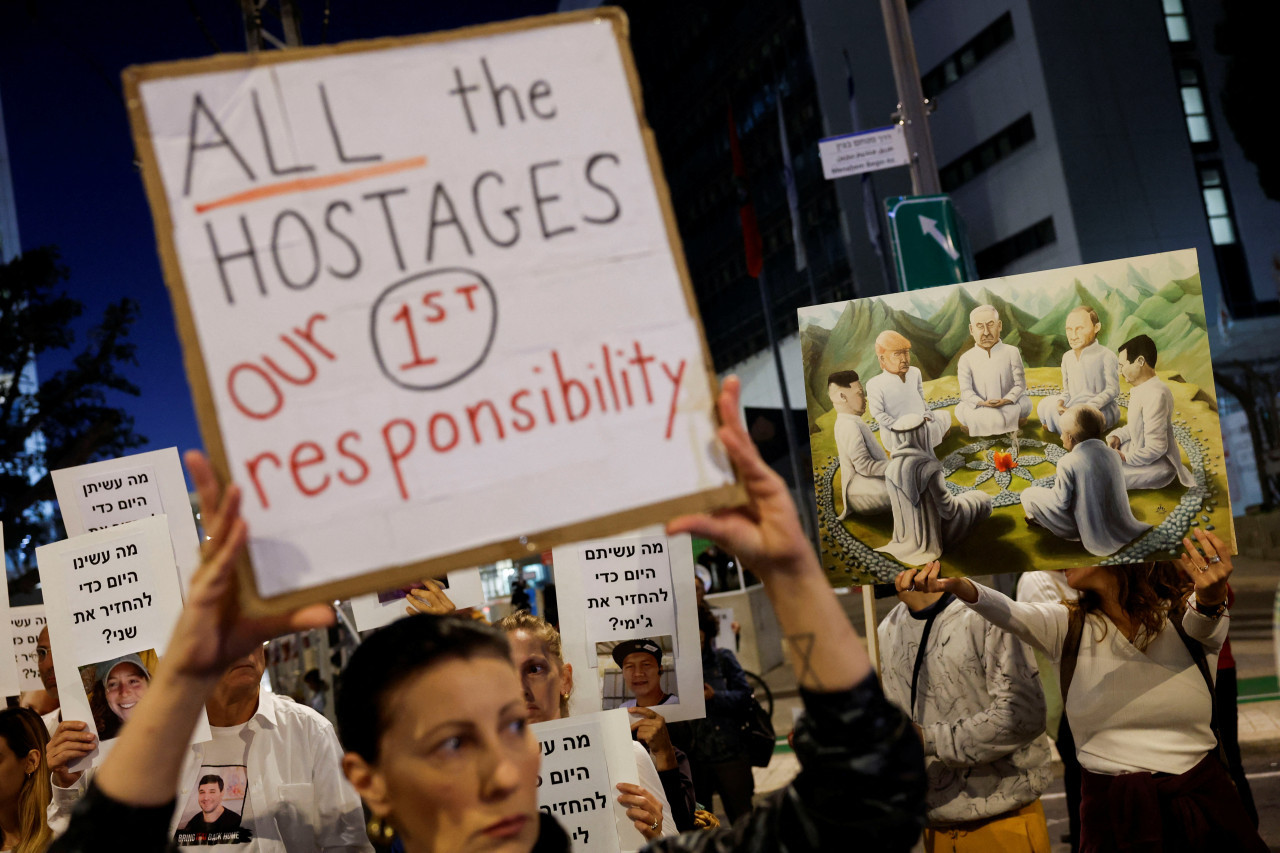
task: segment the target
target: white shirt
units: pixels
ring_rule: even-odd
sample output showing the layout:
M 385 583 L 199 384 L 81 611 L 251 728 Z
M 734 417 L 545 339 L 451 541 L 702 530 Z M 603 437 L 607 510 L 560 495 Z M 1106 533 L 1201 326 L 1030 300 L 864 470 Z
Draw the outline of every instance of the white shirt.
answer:
M 889 458 L 871 430 L 860 417 L 845 412 L 837 413 L 834 430 L 847 515 L 849 510 L 862 513 L 882 511 L 888 508 L 889 502 L 884 476 Z
M 889 428 L 899 418 L 910 413 L 927 414 L 929 410 L 924 398 L 922 375 L 918 367 L 910 366 L 904 379 L 895 374 L 883 372 L 867 381 L 866 388 L 870 412 L 883 429 Z
M 961 401 L 980 407 L 988 400 L 1001 399 L 1016 402 L 1023 396 L 1025 388 L 1025 371 L 1019 348 L 998 341 L 989 351 L 976 346 L 961 356 L 958 366 L 958 377 Z
M 1203 678 L 1175 630 L 1168 623 L 1144 651 L 1140 651 L 1105 617 L 1091 617 L 1085 626 L 1066 706 L 1081 766 L 1093 772 L 1108 775 L 1136 772 L 1183 773 L 1197 765 L 1218 743 L 1211 729 L 1212 699 Z M 1047 655 L 1059 673 L 1068 620 L 1067 605 L 1016 603 L 997 591 L 975 583 L 979 598 L 971 607 L 994 624 L 1009 631 Z M 1228 618 L 1211 619 L 1198 613 L 1189 602 L 1182 624 L 1189 637 L 1204 645 L 1210 672 L 1216 672 L 1217 657 L 1227 634 Z
M 1173 429 L 1174 399 L 1169 387 L 1157 376 L 1152 377 L 1131 389 L 1127 415 L 1127 425 L 1110 433 L 1122 441 L 1126 467 L 1133 468 L 1155 465 L 1166 459 L 1182 485 L 1189 487 L 1195 485 L 1194 477 L 1182 462 Z
M 199 848 L 234 853 L 309 853 L 314 850 L 335 853 L 373 853 L 366 834 L 360 798 L 346 780 L 341 769 L 342 750 L 331 724 L 314 710 L 279 695 L 261 691 L 257 711 L 239 732 L 245 742 L 243 763 L 247 774 L 246 814 L 252 815 L 253 840 L 246 844 L 230 844 Z M 212 741 L 191 745 L 181 776 L 171 831 L 175 831 L 206 764 L 206 751 L 213 749 Z M 85 772 L 73 789 L 54 788 L 48 818 L 57 833 L 65 828 L 71 807 L 87 788 L 90 772 Z
M 1067 407 L 1088 404 L 1102 410 L 1115 403 L 1119 390 L 1119 372 L 1117 356 L 1096 341 L 1082 349 L 1078 358 L 1074 350 L 1069 350 L 1063 355 L 1061 365 L 1063 393 Z

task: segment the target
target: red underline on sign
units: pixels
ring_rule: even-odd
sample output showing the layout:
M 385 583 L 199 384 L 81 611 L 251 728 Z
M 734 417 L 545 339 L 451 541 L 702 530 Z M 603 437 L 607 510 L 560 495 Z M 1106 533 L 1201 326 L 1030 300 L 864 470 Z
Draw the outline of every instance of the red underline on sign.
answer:
M 421 156 L 354 169 L 338 174 L 294 179 L 247 190 L 195 206 L 195 213 L 202 213 L 219 208 L 281 195 L 336 186 L 374 177 L 422 167 L 427 164 L 427 157 Z

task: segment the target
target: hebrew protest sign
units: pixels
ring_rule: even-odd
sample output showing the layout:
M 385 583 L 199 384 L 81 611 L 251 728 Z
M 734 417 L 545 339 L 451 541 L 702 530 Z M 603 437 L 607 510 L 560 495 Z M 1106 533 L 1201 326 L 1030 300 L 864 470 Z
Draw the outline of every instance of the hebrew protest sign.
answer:
M 16 696 L 20 691 L 20 662 L 16 667 L 0 666 L 0 696 Z M 10 623 L 8 591 L 7 585 L 0 593 L 0 625 Z M 15 650 L 20 646 L 17 627 L 12 625 Z M 4 527 L 0 523 L 0 554 L 4 551 Z M 34 652 L 34 644 L 32 644 L 31 652 Z
M 575 853 L 616 853 L 621 849 L 637 849 L 646 843 L 617 801 L 616 784 L 625 782 L 637 785 L 638 779 L 628 717 L 625 711 L 619 710 L 571 717 L 530 726 L 542 752 L 538 793 L 539 808 L 557 819 L 571 839 Z
M 409 605 L 404 601 L 413 585 L 356 597 L 351 600 L 352 612 L 357 630 L 363 632 L 380 628 L 408 614 Z M 479 568 L 449 571 L 444 577 L 438 579 L 444 586 L 445 592 L 457 608 L 483 607 L 485 600 Z
M 145 66 L 124 72 L 131 117 L 205 443 L 219 473 L 242 485 L 251 538 L 244 584 L 255 606 L 274 608 L 391 588 L 414 580 L 739 501 L 742 493 L 715 439 L 714 380 L 655 147 L 644 123 L 623 14 L 606 8 L 419 37 Z
M 173 548 L 184 591 L 200 562 L 199 538 L 179 457 L 175 447 L 51 471 L 60 510 L 68 536 L 73 537 L 143 518 L 165 514 L 169 524 Z
M 577 674 L 569 706 L 574 714 L 635 705 L 661 705 L 660 712 L 668 722 L 701 718 L 705 713 L 691 541 L 687 534 L 668 538 L 660 527 L 652 527 L 624 536 L 559 546 L 553 549 L 558 610 L 562 614 L 585 614 L 585 618 L 561 618 L 564 657 Z
M 45 600 L 46 616 L 64 720 L 83 720 L 99 739 L 99 747 L 70 767 L 75 771 L 99 764 L 146 690 L 182 608 L 180 581 L 174 561 L 166 516 L 153 516 L 37 548 L 37 559 Z M 203 709 L 192 742 L 208 740 L 210 736 Z
M 39 662 L 37 650 L 38 638 L 46 623 L 43 605 L 27 605 L 9 608 L 10 625 L 11 624 L 17 676 L 17 693 L 44 689 L 39 673 Z
M 890 582 L 900 569 L 941 559 L 945 572 L 975 574 L 1173 559 L 1193 527 L 1214 531 L 1234 548 L 1234 535 L 1196 253 L 1187 250 L 932 288 L 800 309 L 801 340 L 807 356 L 805 372 L 823 563 L 839 585 Z

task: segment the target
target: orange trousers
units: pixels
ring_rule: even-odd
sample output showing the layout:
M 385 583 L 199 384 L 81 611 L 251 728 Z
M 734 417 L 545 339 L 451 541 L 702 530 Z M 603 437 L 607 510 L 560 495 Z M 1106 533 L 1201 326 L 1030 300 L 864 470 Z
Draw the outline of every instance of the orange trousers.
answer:
M 923 840 L 925 853 L 1046 853 L 1050 853 L 1051 845 L 1041 801 L 1037 801 L 984 823 L 974 822 L 950 826 L 929 827 L 924 830 Z

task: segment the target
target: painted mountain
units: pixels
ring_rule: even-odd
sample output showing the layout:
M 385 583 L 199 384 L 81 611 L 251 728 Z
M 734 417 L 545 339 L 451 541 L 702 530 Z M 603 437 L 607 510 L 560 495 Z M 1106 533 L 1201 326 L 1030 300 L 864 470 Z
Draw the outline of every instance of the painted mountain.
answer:
M 1199 276 L 1193 251 L 1137 258 L 871 298 L 802 309 L 801 345 L 804 356 L 811 420 L 831 408 L 826 393 L 826 378 L 831 372 L 853 368 L 866 379 L 880 372 L 873 341 L 882 330 L 895 329 L 912 341 L 912 359 L 926 380 L 955 375 L 960 356 L 974 345 L 968 329 L 970 311 L 980 304 L 994 305 L 1003 320 L 1003 342 L 1019 347 L 1026 367 L 1058 367 L 1068 346 L 1065 334 L 1065 317 L 1082 304 L 1096 310 L 1102 326 L 1098 342 L 1113 350 L 1137 334 L 1147 334 L 1157 343 L 1159 368 L 1197 386 L 1210 403 L 1215 401 Z

